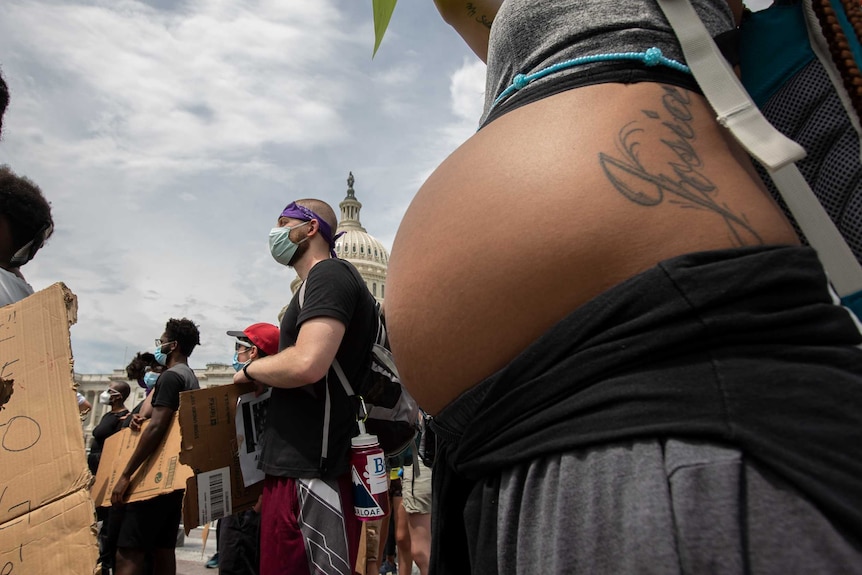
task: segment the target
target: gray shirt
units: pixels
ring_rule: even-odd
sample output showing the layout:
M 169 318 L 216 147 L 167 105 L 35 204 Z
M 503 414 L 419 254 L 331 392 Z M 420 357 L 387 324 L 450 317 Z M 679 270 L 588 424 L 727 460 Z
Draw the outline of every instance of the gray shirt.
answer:
M 673 31 L 655 0 L 608 1 L 590 0 L 505 0 L 494 20 L 490 35 L 484 112 L 480 124 L 485 124 L 494 101 L 511 83 L 517 74 L 529 75 L 552 65 L 585 56 L 629 52 L 642 52 L 653 47 L 660 49 L 663 56 L 684 63 L 683 55 Z M 532 91 L 550 95 L 548 87 L 576 75 L 584 76 L 606 64 L 592 63 L 565 69 L 535 81 L 505 100 L 505 108 L 511 109 L 524 100 L 530 100 Z M 725 0 L 690 0 L 712 37 L 733 28 L 733 16 Z M 638 62 L 627 62 L 620 65 L 630 68 L 647 68 Z M 666 71 L 657 66 L 648 69 L 659 72 Z

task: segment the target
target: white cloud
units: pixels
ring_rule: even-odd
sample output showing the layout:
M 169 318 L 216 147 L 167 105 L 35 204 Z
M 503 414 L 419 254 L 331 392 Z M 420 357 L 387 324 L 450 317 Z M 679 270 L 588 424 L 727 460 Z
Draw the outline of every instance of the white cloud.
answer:
M 478 114 L 468 120 L 466 82 L 451 75 L 465 74 L 467 47 L 450 43 L 452 34 L 431 3 L 401 3 L 393 19 L 393 29 L 373 62 L 371 8 L 339 0 L 187 0 L 162 10 L 134 0 L 3 0 L 0 4 L 0 65 L 13 95 L 0 144 L 0 161 L 39 183 L 52 205 L 57 231 L 39 255 L 22 270 L 36 290 L 63 280 L 79 298 L 79 315 L 71 332 L 77 372 L 109 372 L 124 365 L 136 352 L 149 349 L 169 317 L 187 317 L 200 324 L 202 346 L 192 355 L 192 366 L 230 361 L 230 342 L 223 332 L 259 321 L 272 321 L 289 298 L 294 272 L 273 262 L 265 239 L 278 211 L 295 197 L 317 196 L 336 206 L 345 195 L 347 170 L 354 170 L 365 228 L 390 248 L 396 228 L 413 195 L 431 170 L 473 131 Z
M 16 24 L 3 30 L 11 35 L 10 42 L 29 50 L 40 63 L 50 69 L 72 75 L 71 85 L 81 84 L 90 102 L 86 118 L 88 135 L 84 142 L 73 142 L 77 150 L 86 145 L 89 161 L 98 164 L 118 162 L 134 169 L 160 168 L 192 171 L 202 167 L 198 159 L 231 154 L 258 147 L 262 142 L 284 143 L 305 148 L 324 145 L 344 136 L 338 128 L 343 121 L 341 111 L 346 91 L 339 88 L 345 79 L 333 55 L 336 45 L 343 44 L 337 10 L 326 11 L 324 2 L 262 3 L 256 6 L 242 6 L 224 2 L 196 2 L 181 13 L 159 11 L 129 0 L 103 5 L 48 4 L 30 0 L 8 5 L 3 17 Z
M 450 87 L 452 110 L 454 114 L 460 118 L 477 123 L 483 111 L 486 70 L 486 65 L 480 60 L 464 58 L 462 65 L 451 77 Z

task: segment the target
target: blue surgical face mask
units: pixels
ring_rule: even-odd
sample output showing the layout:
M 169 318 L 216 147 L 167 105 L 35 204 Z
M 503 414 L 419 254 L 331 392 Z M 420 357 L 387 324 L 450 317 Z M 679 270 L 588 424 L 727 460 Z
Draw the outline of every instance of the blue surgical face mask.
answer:
M 286 266 L 290 265 L 291 260 L 297 249 L 299 244 L 290 240 L 289 235 L 291 231 L 311 222 L 307 221 L 292 227 L 280 227 L 272 228 L 269 235 L 269 242 L 271 254 L 278 263 Z M 302 239 L 299 243 L 305 242 L 308 238 Z
M 161 366 L 166 366 L 167 360 L 167 354 L 162 352 L 162 346 L 158 346 L 155 350 L 154 355 L 155 355 L 155 359 Z
M 237 372 L 241 370 L 248 362 L 240 362 L 238 358 L 238 352 L 235 352 L 232 365 L 235 370 Z
M 159 373 L 153 372 L 151 371 L 144 374 L 143 379 L 147 389 L 152 389 L 156 382 L 159 376 Z

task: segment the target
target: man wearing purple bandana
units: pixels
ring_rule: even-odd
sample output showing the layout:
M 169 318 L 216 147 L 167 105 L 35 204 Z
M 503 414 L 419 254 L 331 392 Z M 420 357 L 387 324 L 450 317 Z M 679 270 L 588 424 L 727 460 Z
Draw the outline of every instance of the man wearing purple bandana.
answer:
M 295 270 L 304 283 L 286 309 L 280 325 L 279 353 L 246 364 L 233 381 L 273 387 L 261 445 L 260 467 L 265 473 L 261 521 L 261 575 L 332 573 L 353 575 L 361 527 L 353 512 L 349 463 L 350 439 L 357 433 L 356 410 L 331 367 L 335 358 L 351 382 L 360 380 L 375 336 L 376 324 L 375 301 L 357 270 L 349 263 L 334 256 L 336 217 L 331 207 L 321 200 L 307 199 L 293 202 L 282 211 L 269 235 L 270 251 L 276 261 Z

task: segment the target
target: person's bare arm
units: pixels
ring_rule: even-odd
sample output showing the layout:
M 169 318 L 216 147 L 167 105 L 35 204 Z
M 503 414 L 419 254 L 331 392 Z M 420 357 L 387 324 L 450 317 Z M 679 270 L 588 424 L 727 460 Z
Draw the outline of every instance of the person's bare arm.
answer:
M 152 403 L 154 392 L 150 392 L 145 399 L 139 411 L 140 415 L 144 418 L 147 419 L 152 417 L 153 408 Z
M 325 376 L 334 359 L 345 332 L 345 325 L 336 319 L 327 317 L 318 317 L 305 321 L 302 325 L 295 345 L 285 349 L 275 355 L 261 358 L 249 363 L 244 370 L 238 371 L 234 378 L 234 383 L 243 383 L 251 381 L 261 384 L 282 388 L 294 388 L 317 382 Z
M 491 25 L 503 0 L 435 0 L 435 4 L 444 21 L 453 27 L 466 43 L 483 62 L 487 62 L 488 47 Z

